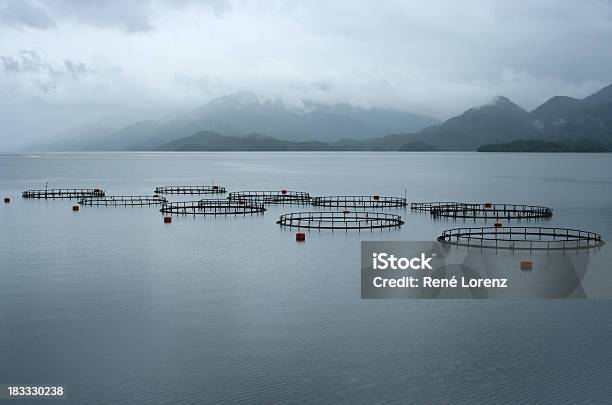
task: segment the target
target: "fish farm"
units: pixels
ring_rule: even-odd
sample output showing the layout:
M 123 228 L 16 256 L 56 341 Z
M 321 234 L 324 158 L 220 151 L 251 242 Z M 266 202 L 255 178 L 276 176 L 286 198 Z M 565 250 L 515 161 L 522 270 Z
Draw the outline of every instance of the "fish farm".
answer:
M 477 206 L 480 204 L 474 204 L 458 202 L 453 202 L 450 201 L 446 202 L 415 202 L 411 203 L 411 210 L 415 211 L 430 212 L 435 209 L 446 208 L 446 207 L 451 208 L 466 207 Z
M 229 200 L 246 200 L 270 204 L 290 204 L 307 205 L 311 203 L 311 198 L 309 193 L 296 191 L 280 190 L 282 191 L 248 191 L 230 192 L 228 196 Z
M 155 189 L 155 194 L 183 194 L 187 195 L 210 194 L 222 194 L 226 193 L 225 187 L 215 185 L 211 186 L 162 186 Z
M 451 205 L 433 207 L 430 212 L 433 217 L 440 217 L 458 219 L 493 219 L 497 220 L 504 219 L 526 219 L 549 218 L 553 216 L 553 211 L 550 207 L 518 204 L 499 204 L 485 203 L 483 204 L 466 204 L 453 206 Z
M 262 213 L 266 211 L 264 204 L 250 201 L 236 200 L 210 199 L 204 199 L 197 201 L 173 202 L 164 204 L 160 210 L 161 213 L 191 215 L 244 215 L 249 214 Z
M 384 197 L 376 195 L 370 196 L 334 196 L 312 197 L 312 206 L 336 208 L 393 208 L 406 207 L 407 205 L 406 198 L 390 197 Z
M 42 189 L 38 190 L 29 190 L 22 192 L 22 197 L 25 198 L 50 199 L 76 199 L 86 197 L 101 197 L 105 196 L 105 192 L 100 189 Z
M 69 199 L 78 198 L 81 206 L 161 206 L 160 210 L 163 214 L 230 216 L 265 213 L 265 204 L 284 204 L 311 205 L 318 208 L 335 208 L 339 210 L 331 211 L 298 212 L 282 214 L 276 223 L 283 227 L 310 229 L 352 230 L 394 228 L 404 225 L 401 215 L 377 211 L 369 212 L 364 209 L 402 208 L 407 206 L 406 198 L 374 195 L 342 195 L 311 197 L 308 192 L 282 190 L 276 191 L 231 191 L 226 199 L 203 199 L 195 201 L 170 202 L 160 194 L 226 194 L 226 187 L 213 186 L 160 186 L 155 189 L 156 195 L 121 195 L 107 196 L 103 189 L 51 189 L 27 190 L 22 193 L 23 198 L 55 199 L 60 198 Z M 597 248 L 605 244 L 600 234 L 567 228 L 504 226 L 499 220 L 549 218 L 554 214 L 552 208 L 535 205 L 516 204 L 470 203 L 451 201 L 414 202 L 409 205 L 412 211 L 429 212 L 433 218 L 472 219 L 489 219 L 498 221 L 491 227 L 471 228 L 465 227 L 446 230 L 436 239 L 442 244 L 467 247 L 518 250 L 561 250 Z M 171 223 L 171 216 L 164 216 L 164 223 Z M 305 237 L 302 232 L 295 240 L 303 241 Z M 10 204 L 11 198 L 4 197 L 5 204 Z M 71 209 L 77 212 L 79 206 L 75 205 Z M 359 209 L 354 212 L 348 208 Z
M 597 248 L 603 246 L 605 243 L 600 235 L 592 232 L 562 228 L 532 227 L 484 227 L 480 228 L 456 228 L 444 231 L 437 239 L 441 244 L 477 248 L 516 250 L 569 250 Z
M 304 212 L 292 213 L 281 215 L 277 223 L 282 226 L 300 228 L 329 229 L 340 229 L 344 230 L 357 229 L 394 228 L 404 224 L 400 216 L 394 214 L 375 212 L 329 212 L 321 211 L 319 212 Z
M 118 195 L 114 196 L 92 197 L 84 197 L 79 202 L 80 205 L 91 206 L 144 206 L 159 205 L 167 203 L 167 199 L 159 196 L 123 196 Z

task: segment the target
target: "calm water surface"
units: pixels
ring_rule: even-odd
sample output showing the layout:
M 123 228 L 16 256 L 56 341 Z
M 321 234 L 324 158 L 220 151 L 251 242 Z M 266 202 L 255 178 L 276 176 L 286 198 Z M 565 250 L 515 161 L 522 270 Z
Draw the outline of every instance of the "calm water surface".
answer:
M 360 240 L 429 240 L 456 221 L 433 222 L 428 215 L 397 210 L 407 220 L 402 230 L 366 232 L 308 232 L 305 244 L 296 244 L 293 233 L 274 224 L 280 214 L 301 209 L 293 206 L 271 206 L 264 215 L 225 218 L 177 217 L 167 226 L 155 208 L 84 208 L 73 214 L 70 201 L 21 200 L 21 190 L 43 187 L 102 187 L 110 194 L 150 194 L 158 185 L 223 184 L 229 191 L 290 189 L 318 194 L 373 194 L 407 196 L 409 201 L 455 200 L 539 204 L 553 207 L 556 215 L 545 224 L 596 231 L 608 239 L 612 233 L 612 155 L 606 154 L 345 153 L 105 153 L 29 155 L 0 154 L 0 195 L 13 197 L 13 204 L 0 206 L 0 384 L 67 384 L 71 403 L 205 403 L 246 401 L 258 403 L 534 403 L 612 402 L 612 302 L 595 300 L 549 301 L 400 300 L 360 301 Z

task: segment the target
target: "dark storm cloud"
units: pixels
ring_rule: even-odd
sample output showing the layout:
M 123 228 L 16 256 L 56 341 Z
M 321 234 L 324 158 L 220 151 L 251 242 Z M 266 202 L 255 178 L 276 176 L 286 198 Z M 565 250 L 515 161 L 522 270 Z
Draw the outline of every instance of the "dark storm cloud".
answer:
M 209 7 L 215 14 L 219 15 L 231 9 L 230 1 L 224 0 L 98 0 L 93 1 L 85 0 L 0 0 L 0 21 L 18 27 L 29 27 L 41 29 L 55 28 L 59 24 L 66 21 L 73 21 L 80 24 L 103 28 L 114 28 L 129 32 L 146 32 L 154 29 L 152 19 L 157 10 L 168 8 L 178 10 L 194 4 Z
M 58 18 L 64 18 L 71 19 L 83 24 L 87 24 L 102 28 L 118 28 L 130 32 L 148 31 L 153 29 L 150 19 L 153 14 L 152 1 L 101 0 L 91 1 L 73 0 L 49 0 L 46 4 Z
M 502 94 L 529 110 L 555 95 L 585 96 L 612 82 L 612 1 L 550 0 L 527 1 L 469 0 L 408 1 L 334 0 L 289 1 L 267 0 L 0 0 L 0 122 L 22 122 L 7 132 L 33 137 L 27 112 L 86 110 L 101 116 L 144 106 L 163 113 L 174 110 L 194 108 L 220 95 L 246 90 L 274 99 L 280 98 L 297 107 L 304 100 L 325 103 L 350 103 L 365 107 L 388 107 L 427 114 L 443 119 Z M 49 113 L 46 130 L 62 129 L 76 123 Z M 86 120 L 84 114 L 64 114 L 70 118 Z M 10 118 L 1 107 L 10 106 Z
M 28 27 L 40 29 L 46 29 L 55 27 L 56 23 L 54 19 L 49 16 L 43 8 L 27 0 L 10 0 L 8 1 L 0 2 L 0 23 L 17 27 Z
M 64 21 L 73 21 L 102 28 L 118 28 L 129 32 L 146 31 L 153 29 L 150 20 L 153 10 L 151 1 L 99 0 L 94 1 L 82 0 L 2 0 L 0 4 L 0 22 L 17 27 L 29 27 L 41 29 L 55 28 Z

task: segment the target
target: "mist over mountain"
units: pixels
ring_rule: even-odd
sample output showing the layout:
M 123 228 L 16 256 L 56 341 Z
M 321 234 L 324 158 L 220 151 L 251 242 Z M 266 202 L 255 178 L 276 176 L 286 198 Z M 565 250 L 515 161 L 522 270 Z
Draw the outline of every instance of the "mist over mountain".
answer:
M 592 95 L 582 99 L 560 96 L 553 97 L 529 113 L 505 97 L 497 97 L 487 104 L 470 109 L 458 116 L 449 119 L 439 125 L 426 128 L 413 133 L 402 133 L 368 139 L 362 141 L 346 140 L 339 142 L 340 146 L 371 150 L 400 150 L 403 145 L 414 142 L 422 142 L 441 150 L 472 151 L 483 145 L 502 143 L 523 140 L 542 140 L 567 142 L 573 140 L 590 139 L 604 145 L 610 145 L 612 141 L 612 85 L 604 88 Z
M 426 142 L 441 149 L 460 150 L 473 150 L 484 143 L 493 143 L 519 139 L 527 139 L 539 136 L 539 132 L 532 122 L 529 113 L 505 97 L 499 96 L 486 105 L 473 108 L 456 117 L 451 118 L 440 125 L 422 130 L 416 134 L 414 141 Z
M 485 104 L 472 108 L 439 124 L 434 119 L 411 113 L 394 110 L 358 108 L 347 104 L 325 105 L 305 102 L 298 108 L 289 106 L 280 100 L 269 100 L 251 93 L 243 92 L 218 98 L 199 108 L 173 117 L 161 122 L 148 120 L 136 122 L 119 129 L 104 126 L 85 129 L 81 134 L 78 129 L 68 130 L 69 137 L 44 144 L 30 146 L 28 150 L 105 151 L 128 150 L 376 150 L 387 151 L 410 150 L 443 150 L 472 151 L 483 145 L 487 145 L 529 140 L 561 141 L 589 139 L 606 146 L 612 143 L 612 84 L 583 99 L 555 95 L 530 113 L 502 95 Z
M 142 119 L 145 113 L 137 111 L 127 111 L 120 114 L 115 114 L 102 117 L 86 124 L 72 127 L 58 133 L 53 136 L 34 142 L 29 142 L 22 147 L 22 150 L 73 151 L 84 150 L 88 148 L 98 140 L 106 136 Z
M 218 98 L 197 109 L 177 116 L 164 122 L 150 121 L 137 122 L 102 136 L 91 137 L 91 128 L 79 134 L 72 133 L 68 138 L 28 146 L 28 149 L 47 150 L 151 150 L 178 138 L 189 136 L 197 132 L 210 131 L 229 136 L 239 136 L 252 133 L 260 133 L 280 139 L 295 141 L 321 141 L 330 142 L 348 137 L 358 139 L 384 135 L 394 132 L 411 132 L 439 123 L 436 119 L 413 113 L 387 109 L 365 109 L 346 104 L 326 105 L 309 102 L 304 102 L 301 108 L 292 107 L 279 100 L 269 100 L 249 92 L 241 92 Z
M 606 142 L 609 142 L 612 135 L 612 84 L 581 100 L 568 97 L 553 97 L 530 113 L 534 123 L 540 130 L 544 138 L 553 139 L 562 139 L 591 138 Z

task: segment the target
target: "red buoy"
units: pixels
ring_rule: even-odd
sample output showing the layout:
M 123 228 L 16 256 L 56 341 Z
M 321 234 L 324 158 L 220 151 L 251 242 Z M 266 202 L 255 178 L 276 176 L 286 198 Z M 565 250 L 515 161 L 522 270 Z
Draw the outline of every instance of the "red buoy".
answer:
M 297 232 L 296 235 L 296 241 L 305 241 L 306 235 L 305 237 L 305 233 L 301 232 Z
M 533 266 L 533 261 L 529 260 L 522 260 L 520 263 L 520 269 L 524 271 L 528 271 L 532 270 Z
M 163 218 L 163 222 L 166 223 L 171 223 L 172 219 L 172 217 L 170 216 L 164 216 Z
M 78 211 L 80 210 L 80 206 L 78 205 L 73 205 L 72 207 L 72 211 Z
M 380 198 L 380 196 L 378 195 L 373 195 L 373 200 L 379 200 Z
M 284 190 L 281 190 L 281 192 L 283 195 L 287 194 L 287 190 L 286 189 L 282 189 Z
M 492 208 L 492 203 L 490 202 L 485 202 L 484 205 L 485 208 Z
M 10 204 L 11 200 L 10 197 L 5 197 L 4 199 L 4 203 L 9 204 Z
M 499 222 L 495 222 L 494 227 L 496 228 L 500 228 L 504 225 L 502 223 L 498 221 Z

